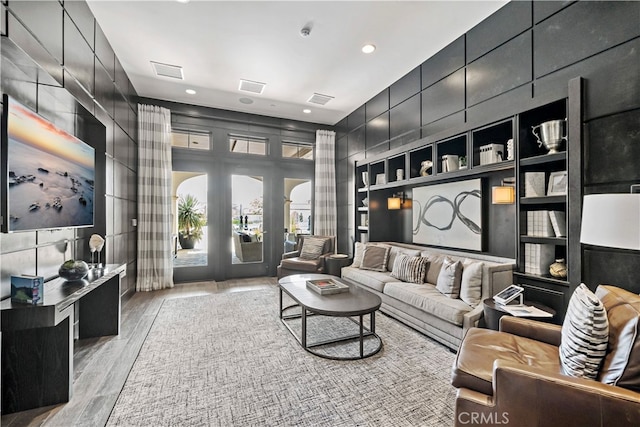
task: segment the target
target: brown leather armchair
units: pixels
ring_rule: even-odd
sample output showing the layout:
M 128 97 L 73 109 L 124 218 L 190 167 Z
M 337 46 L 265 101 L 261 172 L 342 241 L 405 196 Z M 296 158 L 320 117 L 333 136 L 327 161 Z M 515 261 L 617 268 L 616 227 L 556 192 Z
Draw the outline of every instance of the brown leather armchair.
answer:
M 335 236 L 323 236 L 299 235 L 296 246 L 297 250 L 284 253 L 280 264 L 277 268 L 277 277 L 281 278 L 289 275 L 309 273 L 323 273 L 326 271 L 325 266 L 325 259 L 335 252 Z M 326 239 L 325 243 L 322 250 L 322 255 L 317 259 L 312 260 L 300 258 L 300 254 L 303 247 L 305 238 L 312 238 L 310 237 Z
M 500 332 L 472 327 L 462 341 L 453 369 L 452 384 L 458 389 L 455 407 L 455 426 L 482 425 L 508 425 L 521 427 L 536 426 L 640 426 L 640 296 L 613 286 L 599 286 L 596 292 L 606 309 L 609 322 L 609 344 L 597 380 L 570 377 L 562 373 L 558 351 L 561 340 L 561 326 L 515 317 L 501 317 Z

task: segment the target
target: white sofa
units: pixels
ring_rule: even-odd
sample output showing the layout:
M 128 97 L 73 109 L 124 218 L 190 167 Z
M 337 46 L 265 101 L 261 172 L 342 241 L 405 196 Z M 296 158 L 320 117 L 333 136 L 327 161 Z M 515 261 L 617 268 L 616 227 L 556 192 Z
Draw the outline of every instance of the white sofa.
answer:
M 391 246 L 391 259 L 385 272 L 366 270 L 352 266 L 342 267 L 341 274 L 344 280 L 362 287 L 380 296 L 382 300 L 381 311 L 457 351 L 466 330 L 477 325 L 483 314 L 482 300 L 491 297 L 512 283 L 512 274 L 515 267 L 514 259 L 439 249 L 394 242 L 375 242 L 379 244 Z M 436 289 L 435 283 L 425 283 L 421 284 L 402 282 L 391 275 L 394 259 L 400 252 L 414 256 L 418 255 L 426 257 L 445 256 L 454 261 L 482 261 L 481 297 L 477 305 L 472 306 L 458 298 L 454 299 L 446 296 Z

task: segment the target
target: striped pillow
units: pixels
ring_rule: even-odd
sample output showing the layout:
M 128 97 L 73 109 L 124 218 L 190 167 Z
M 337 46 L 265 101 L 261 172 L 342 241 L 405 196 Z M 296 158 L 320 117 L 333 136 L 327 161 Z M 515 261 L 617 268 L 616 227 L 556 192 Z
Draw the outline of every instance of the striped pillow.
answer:
M 299 258 L 307 260 L 315 260 L 319 258 L 323 253 L 323 249 L 327 239 L 318 238 L 312 237 L 306 237 L 304 239 L 301 251 Z
M 424 283 L 426 273 L 429 263 L 428 259 L 423 257 L 398 254 L 395 258 L 391 275 L 392 276 L 402 281 L 421 284 Z
M 564 373 L 569 376 L 596 379 L 602 361 L 606 354 L 609 330 L 606 310 L 598 297 L 582 283 L 574 292 L 570 300 L 562 328 L 561 342 L 559 350 L 561 366 Z

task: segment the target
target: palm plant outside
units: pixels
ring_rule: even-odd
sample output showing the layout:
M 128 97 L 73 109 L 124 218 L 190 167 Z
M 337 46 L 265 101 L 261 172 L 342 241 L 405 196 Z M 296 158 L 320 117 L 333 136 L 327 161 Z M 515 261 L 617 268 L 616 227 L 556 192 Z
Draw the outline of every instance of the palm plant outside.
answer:
M 203 228 L 206 224 L 206 217 L 200 202 L 197 198 L 190 194 L 184 196 L 180 196 L 178 203 L 178 231 L 183 236 L 198 241 L 203 237 Z

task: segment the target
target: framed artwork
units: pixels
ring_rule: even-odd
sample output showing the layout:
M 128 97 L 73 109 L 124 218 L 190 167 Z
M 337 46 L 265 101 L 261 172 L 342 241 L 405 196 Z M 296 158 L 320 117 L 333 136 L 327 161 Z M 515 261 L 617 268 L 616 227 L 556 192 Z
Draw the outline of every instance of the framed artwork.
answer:
M 547 194 L 548 196 L 555 195 L 567 195 L 568 180 L 567 171 L 560 171 L 558 172 L 552 172 L 549 177 L 549 180 Z
M 482 250 L 482 187 L 481 178 L 469 180 L 413 188 L 413 243 L 472 250 Z

